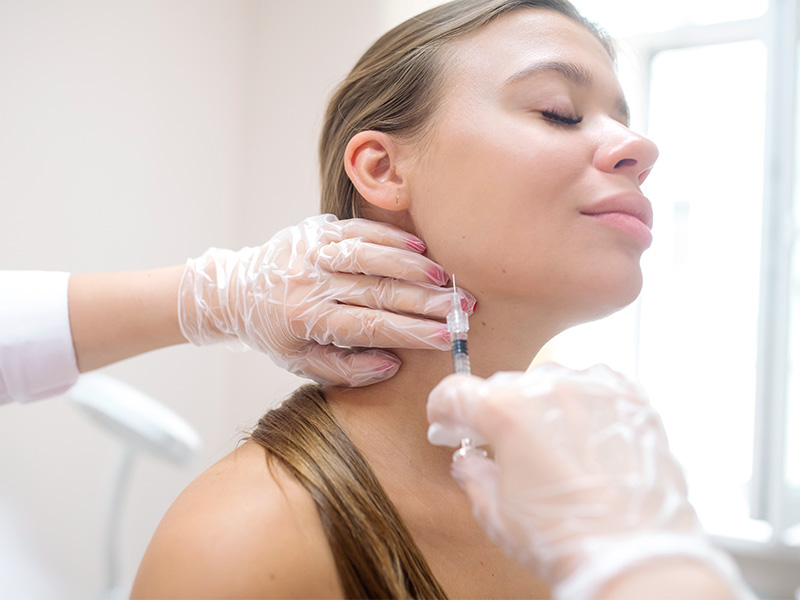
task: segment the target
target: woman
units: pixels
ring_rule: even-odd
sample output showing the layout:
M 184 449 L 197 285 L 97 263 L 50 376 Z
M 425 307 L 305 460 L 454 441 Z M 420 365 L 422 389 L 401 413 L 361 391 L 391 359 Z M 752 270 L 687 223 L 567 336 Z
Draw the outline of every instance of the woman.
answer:
M 608 42 L 564 1 L 460 0 L 424 13 L 389 32 L 364 55 L 330 102 L 321 142 L 323 209 L 340 217 L 361 216 L 395 225 L 425 240 L 429 255 L 478 298 L 469 336 L 473 373 L 485 377 L 499 370 L 524 370 L 547 340 L 573 324 L 602 317 L 630 303 L 641 290 L 640 254 L 650 245 L 651 206 L 638 189 L 658 157 L 654 144 L 628 129 L 628 117 Z M 334 387 L 301 389 L 281 408 L 264 415 L 250 440 L 189 486 L 165 516 L 143 560 L 132 595 L 143 597 L 169 596 L 326 597 L 358 596 L 547 597 L 547 586 L 502 553 L 472 518 L 470 504 L 450 475 L 452 450 L 428 444 L 425 406 L 430 390 L 453 369 L 449 354 L 438 350 L 398 351 L 403 366 L 391 380 L 361 389 Z

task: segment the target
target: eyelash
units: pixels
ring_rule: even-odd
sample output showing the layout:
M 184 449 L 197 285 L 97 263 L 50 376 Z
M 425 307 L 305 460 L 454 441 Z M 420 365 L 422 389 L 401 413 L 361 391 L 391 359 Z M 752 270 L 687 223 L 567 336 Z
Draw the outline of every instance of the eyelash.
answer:
M 575 115 L 566 115 L 553 111 L 542 111 L 542 115 L 549 120 L 559 124 L 567 125 L 571 126 L 580 124 L 583 120 L 583 116 Z

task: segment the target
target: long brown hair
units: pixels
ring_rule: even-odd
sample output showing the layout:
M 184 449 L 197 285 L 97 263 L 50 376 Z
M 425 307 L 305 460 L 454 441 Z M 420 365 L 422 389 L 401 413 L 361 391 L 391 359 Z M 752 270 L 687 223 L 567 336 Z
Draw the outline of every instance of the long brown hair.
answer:
M 336 422 L 330 411 L 320 385 L 306 385 L 295 391 L 281 406 L 266 413 L 251 434 L 251 439 L 266 448 L 270 468 L 276 463 L 286 469 L 310 494 L 316 505 L 334 557 L 340 581 L 347 598 L 446 598 L 445 593 L 435 578 L 393 504 L 363 457 Z

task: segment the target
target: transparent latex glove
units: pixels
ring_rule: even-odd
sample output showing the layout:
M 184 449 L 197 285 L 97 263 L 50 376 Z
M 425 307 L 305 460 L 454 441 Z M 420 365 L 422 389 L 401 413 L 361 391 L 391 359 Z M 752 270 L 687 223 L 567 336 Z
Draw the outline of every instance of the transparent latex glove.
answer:
M 426 248 L 421 240 L 395 227 L 362 219 L 337 221 L 333 214 L 307 218 L 299 224 L 282 230 L 260 248 L 245 248 L 237 252 L 212 248 L 198 258 L 187 261 L 179 291 L 179 320 L 184 337 L 196 345 L 224 342 L 231 348 L 253 347 L 269 355 L 280 367 L 322 383 L 355 386 L 371 384 L 392 377 L 401 363 L 396 356 L 379 348 L 449 349 L 445 319 L 450 307 L 452 291 L 441 287 L 449 280 L 443 269 L 422 255 Z M 472 312 L 475 300 L 464 292 L 462 296 L 465 309 Z
M 471 437 L 477 445 L 488 444 L 494 459 L 475 452 L 453 462 L 453 474 L 471 498 L 475 516 L 493 540 L 511 556 L 551 585 L 555 598 L 592 598 L 614 577 L 643 562 L 671 556 L 689 557 L 704 562 L 722 577 L 731 590 L 731 597 L 751 598 L 729 557 L 714 549 L 702 531 L 694 511 L 687 498 L 686 484 L 680 467 L 670 451 L 662 424 L 640 387 L 603 365 L 579 372 L 548 363 L 525 373 L 497 373 L 488 379 L 459 375 L 448 376 L 430 393 L 428 406 L 429 440 L 436 445 L 458 446 L 462 437 Z

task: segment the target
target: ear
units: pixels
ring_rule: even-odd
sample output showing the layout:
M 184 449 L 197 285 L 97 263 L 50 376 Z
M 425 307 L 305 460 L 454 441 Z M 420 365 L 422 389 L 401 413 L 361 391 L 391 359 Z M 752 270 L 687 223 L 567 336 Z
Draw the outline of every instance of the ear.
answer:
M 399 211 L 409 209 L 408 195 L 399 163 L 401 148 L 388 134 L 376 131 L 362 131 L 355 135 L 347 145 L 344 159 L 346 172 L 357 190 L 366 201 L 376 207 L 391 211 Z

